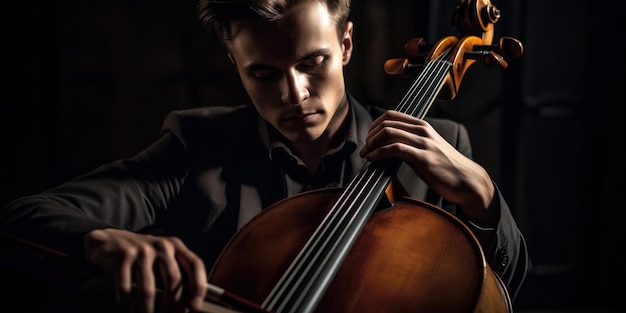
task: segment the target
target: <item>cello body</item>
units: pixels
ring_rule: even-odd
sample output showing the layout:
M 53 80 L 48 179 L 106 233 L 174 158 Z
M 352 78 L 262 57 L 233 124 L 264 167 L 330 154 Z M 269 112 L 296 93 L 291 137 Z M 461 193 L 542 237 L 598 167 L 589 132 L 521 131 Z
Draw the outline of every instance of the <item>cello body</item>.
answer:
M 415 199 L 402 197 L 386 208 L 373 212 L 336 274 L 315 312 L 439 312 L 511 312 L 511 303 L 506 289 L 487 264 L 478 241 L 467 227 L 454 216 L 437 207 Z M 266 209 L 247 224 L 232 238 L 209 274 L 209 281 L 256 303 L 261 303 L 311 236 L 341 193 L 342 188 L 330 188 L 308 192 L 285 199 Z

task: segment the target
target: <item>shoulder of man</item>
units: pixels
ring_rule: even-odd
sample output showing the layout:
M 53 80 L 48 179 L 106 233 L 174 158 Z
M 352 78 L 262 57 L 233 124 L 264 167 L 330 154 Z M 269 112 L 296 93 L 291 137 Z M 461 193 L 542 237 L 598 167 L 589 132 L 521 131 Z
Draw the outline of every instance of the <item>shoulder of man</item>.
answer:
M 250 132 L 251 127 L 256 129 L 258 114 L 252 105 L 239 105 L 237 106 L 218 106 L 202 107 L 172 111 L 166 117 L 162 125 L 161 132 L 165 133 L 169 132 L 172 133 L 186 143 L 209 144 L 224 144 L 240 138 L 245 138 L 245 134 Z
M 211 106 L 201 107 L 179 110 L 174 110 L 167 115 L 163 124 L 163 127 L 173 126 L 177 124 L 184 124 L 184 126 L 195 127 L 219 126 L 243 123 L 248 119 L 255 118 L 257 115 L 252 105 L 238 105 L 236 106 Z

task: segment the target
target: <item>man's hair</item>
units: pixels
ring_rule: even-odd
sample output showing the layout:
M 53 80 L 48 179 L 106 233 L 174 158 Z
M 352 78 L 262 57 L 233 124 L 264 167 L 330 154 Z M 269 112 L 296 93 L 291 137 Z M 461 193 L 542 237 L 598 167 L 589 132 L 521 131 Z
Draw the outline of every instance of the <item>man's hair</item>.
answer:
M 286 15 L 291 7 L 296 4 L 308 1 L 318 1 L 325 4 L 336 26 L 339 39 L 341 37 L 350 12 L 350 0 L 199 0 L 199 20 L 204 29 L 211 33 L 214 32 L 219 40 L 226 45 L 231 41 L 231 22 L 244 19 L 255 19 L 262 24 L 270 24 L 280 22 Z

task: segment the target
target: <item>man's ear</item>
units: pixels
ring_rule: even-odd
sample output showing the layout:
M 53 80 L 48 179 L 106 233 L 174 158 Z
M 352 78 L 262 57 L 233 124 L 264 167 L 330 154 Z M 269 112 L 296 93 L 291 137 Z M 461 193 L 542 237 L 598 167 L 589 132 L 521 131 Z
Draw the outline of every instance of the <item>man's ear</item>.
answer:
M 350 21 L 348 21 L 345 26 L 341 41 L 342 47 L 342 57 L 343 65 L 347 65 L 349 63 L 353 49 L 352 35 L 353 33 L 353 23 Z

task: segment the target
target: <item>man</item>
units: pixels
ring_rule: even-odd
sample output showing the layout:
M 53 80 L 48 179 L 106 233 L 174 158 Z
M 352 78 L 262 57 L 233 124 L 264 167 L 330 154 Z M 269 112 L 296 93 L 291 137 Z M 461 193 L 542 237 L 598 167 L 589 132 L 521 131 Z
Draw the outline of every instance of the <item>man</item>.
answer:
M 398 112 L 363 106 L 345 91 L 343 67 L 351 60 L 353 25 L 348 19 L 350 0 L 277 1 L 217 1 L 201 0 L 200 20 L 223 41 L 253 104 L 239 107 L 210 107 L 174 112 L 167 116 L 160 139 L 133 158 L 108 164 L 44 193 L 16 200 L 0 212 L 0 230 L 82 259 L 113 275 L 119 301 L 135 294 L 143 311 L 152 312 L 157 307 L 186 306 L 200 310 L 207 288 L 207 272 L 230 237 L 251 218 L 276 201 L 307 190 L 332 186 L 345 186 L 367 159 L 400 158 L 405 164 L 398 173 L 411 196 L 429 201 L 453 213 L 468 225 L 480 241 L 490 265 L 514 294 L 523 280 L 526 267 L 525 243 L 507 205 L 486 171 L 471 159 L 469 140 L 465 128 L 451 121 L 434 119 L 422 120 Z M 164 236 L 147 235 L 146 230 L 162 229 Z M 157 300 L 157 287 L 163 291 Z

